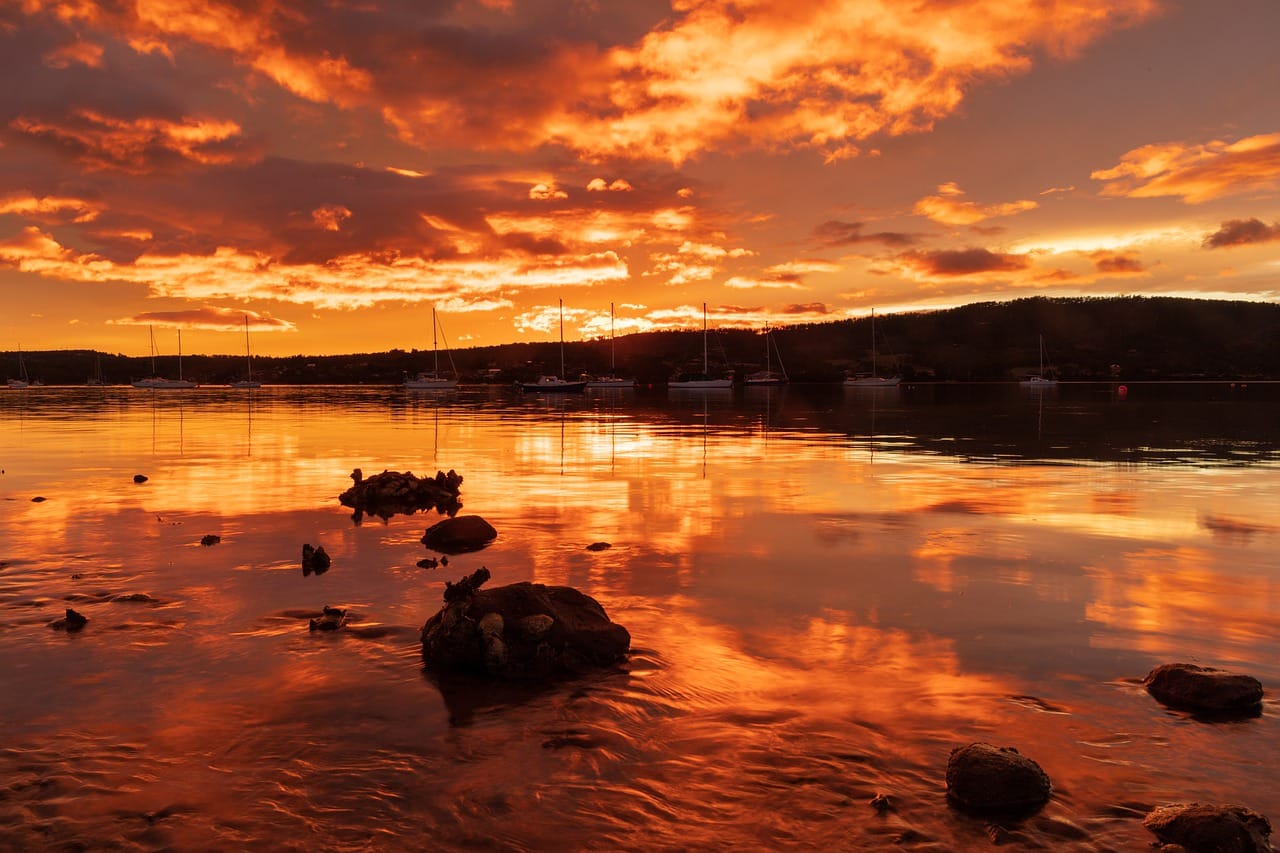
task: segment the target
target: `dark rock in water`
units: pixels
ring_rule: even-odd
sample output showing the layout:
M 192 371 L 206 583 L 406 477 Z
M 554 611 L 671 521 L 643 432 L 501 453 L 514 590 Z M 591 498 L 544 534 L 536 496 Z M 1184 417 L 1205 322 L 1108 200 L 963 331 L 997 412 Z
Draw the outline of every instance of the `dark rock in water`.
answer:
M 331 564 L 331 559 L 322 546 L 314 547 L 305 543 L 302 547 L 302 568 L 304 576 L 312 574 L 320 575 L 327 571 Z
M 1154 834 L 1161 843 L 1180 845 L 1190 853 L 1270 853 L 1273 849 L 1269 841 L 1271 826 L 1268 818 L 1247 808 L 1227 805 L 1205 805 L 1195 803 L 1165 805 L 1152 810 L 1143 820 L 1143 825 Z
M 208 534 L 201 537 L 200 544 L 203 546 L 211 546 L 220 543 L 222 537 L 212 534 Z
M 386 520 L 396 514 L 409 514 L 434 508 L 442 514 L 455 514 L 461 507 L 459 497 L 462 476 L 451 470 L 447 473 L 437 472 L 434 478 L 426 477 L 420 478 L 409 472 L 386 471 L 365 479 L 359 468 L 352 471 L 353 486 L 338 497 L 341 504 L 354 508 L 353 519 L 358 525 L 366 513 Z
M 82 629 L 86 625 L 89 620 L 85 616 L 71 608 L 65 608 L 65 617 L 50 623 L 50 627 L 56 630 L 64 630 L 68 632 L 76 632 Z
M 1166 706 L 1211 715 L 1256 715 L 1261 709 L 1263 690 L 1261 683 L 1251 676 L 1185 663 L 1171 663 L 1156 667 L 1144 679 L 1143 684 L 1152 696 Z
M 438 560 L 434 558 L 425 558 L 418 561 L 417 566 L 421 568 L 436 568 L 438 565 Z
M 31 501 L 37 503 L 44 502 L 48 499 L 42 496 L 36 496 L 31 499 Z
M 147 476 L 140 474 L 135 474 L 133 478 L 134 482 L 139 484 L 147 482 L 149 478 Z
M 1037 763 L 1008 747 L 997 747 L 984 743 L 975 743 L 952 750 L 946 772 L 947 794 L 952 803 L 963 810 L 979 813 L 1012 813 L 1029 814 L 1042 808 L 1049 800 L 1052 788 L 1049 778 Z
M 611 548 L 611 543 L 600 541 L 602 542 L 595 542 L 587 546 L 585 550 L 592 551 L 602 551 Z
M 471 515 L 449 518 L 441 521 L 426 530 L 421 541 L 427 547 L 446 554 L 455 554 L 481 550 L 491 542 L 497 535 L 496 529 L 480 516 Z
M 322 617 L 309 619 L 309 631 L 333 631 L 339 629 L 346 623 L 347 609 L 325 605 L 322 609 Z
M 479 588 L 490 576 L 484 567 L 456 583 L 445 584 L 445 607 L 425 624 L 421 632 L 423 660 L 429 670 L 470 673 L 501 679 L 542 679 L 576 675 L 623 660 L 629 649 L 630 636 L 626 629 L 610 621 L 599 602 L 575 589 L 522 582 L 485 590 Z

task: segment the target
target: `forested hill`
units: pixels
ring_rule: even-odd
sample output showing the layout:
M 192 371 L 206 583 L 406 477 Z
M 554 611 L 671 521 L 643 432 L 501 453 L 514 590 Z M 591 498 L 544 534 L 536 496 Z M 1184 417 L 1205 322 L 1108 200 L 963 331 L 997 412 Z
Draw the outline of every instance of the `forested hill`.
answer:
M 1063 299 L 1033 298 L 997 303 L 978 303 L 947 310 L 876 316 L 877 368 L 880 373 L 899 373 L 908 381 L 1009 381 L 1039 370 L 1039 339 L 1043 335 L 1047 371 L 1064 380 L 1172 380 L 1177 379 L 1280 380 L 1280 304 L 1153 297 Z M 865 319 L 777 328 L 773 335 L 784 366 L 794 382 L 838 381 L 847 373 L 871 370 L 872 321 Z M 389 352 L 329 356 L 253 357 L 254 377 L 270 383 L 397 383 L 407 374 L 430 368 L 430 352 L 393 350 Z M 702 361 L 702 333 L 689 331 L 645 333 L 620 337 L 614 342 L 618 373 L 646 383 L 663 383 L 676 369 Z M 557 341 L 452 350 L 450 355 L 464 381 L 509 382 L 559 370 L 560 350 Z M 105 382 L 116 385 L 150 373 L 149 359 L 83 351 L 25 352 L 29 374 L 47 384 L 83 384 L 99 362 Z M 765 366 L 765 338 L 757 331 L 723 330 L 710 334 L 712 369 L 727 365 L 742 373 Z M 183 375 L 205 384 L 222 384 L 243 376 L 243 356 L 184 356 Z M 611 346 L 607 340 L 565 344 L 567 374 L 608 372 Z M 17 353 L 0 354 L 0 378 L 18 376 Z M 161 372 L 175 373 L 176 364 L 168 364 Z

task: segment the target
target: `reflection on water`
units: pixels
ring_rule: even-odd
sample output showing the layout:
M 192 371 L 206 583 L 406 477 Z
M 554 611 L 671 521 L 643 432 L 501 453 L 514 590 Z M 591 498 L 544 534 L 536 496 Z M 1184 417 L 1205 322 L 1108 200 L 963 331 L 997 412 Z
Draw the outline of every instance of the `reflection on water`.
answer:
M 1252 672 L 1272 691 L 1280 671 L 1278 390 L 1269 386 L 1132 386 L 1122 399 L 1108 386 L 1063 387 L 1033 396 L 1002 386 L 853 389 L 759 388 L 733 393 L 527 397 L 494 387 L 424 397 L 393 388 L 281 388 L 165 394 L 116 389 L 52 389 L 0 397 L 0 668 L 3 672 L 0 845 L 7 848 L 312 849 L 319 843 L 389 851 L 429 843 L 439 849 L 959 849 L 990 844 L 985 825 L 946 808 L 943 779 L 949 749 L 977 739 L 1015 746 L 1044 765 L 1056 790 L 1044 813 L 1010 829 L 1026 843 L 1054 849 L 1133 850 L 1150 842 L 1140 816 L 1161 801 L 1237 802 L 1280 819 L 1271 773 L 1280 756 L 1273 699 L 1259 719 L 1210 728 L 1156 706 L 1135 681 L 1157 663 L 1180 659 Z M 440 685 L 421 673 L 417 628 L 439 608 L 443 584 L 485 564 L 500 584 L 524 579 L 583 588 L 632 633 L 635 653 L 622 669 L 542 691 Z M 354 526 L 337 499 L 355 469 L 461 472 L 463 511 L 484 515 L 500 532 L 493 546 L 431 571 L 417 566 L 431 513 Z M 348 627 L 332 634 L 308 632 L 308 620 L 326 604 L 348 608 Z M 323 545 L 334 563 L 322 576 L 302 573 L 302 544 Z M 69 606 L 91 620 L 78 634 L 48 628 Z M 895 809 L 880 814 L 868 802 L 887 793 Z

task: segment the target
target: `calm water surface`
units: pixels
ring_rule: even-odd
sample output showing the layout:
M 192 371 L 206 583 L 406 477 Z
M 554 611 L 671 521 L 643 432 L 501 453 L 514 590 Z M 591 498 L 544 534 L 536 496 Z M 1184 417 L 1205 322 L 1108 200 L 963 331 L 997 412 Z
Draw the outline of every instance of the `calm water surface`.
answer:
M 948 809 L 943 774 L 950 749 L 977 740 L 1016 747 L 1046 768 L 1056 792 L 1042 814 L 1008 827 L 1014 846 L 1067 850 L 1142 850 L 1152 841 L 1140 818 L 1162 801 L 1235 802 L 1280 820 L 1276 686 L 1280 681 L 1280 388 L 1222 386 L 1067 386 L 1039 396 L 1006 386 L 655 392 L 549 399 L 490 387 L 416 396 L 393 388 L 267 388 L 257 392 L 42 389 L 0 395 L 0 849 L 352 850 L 963 849 L 990 846 L 986 824 Z M 620 669 L 540 692 L 439 685 L 422 673 L 418 629 L 440 607 L 443 585 L 485 565 L 494 585 L 524 580 L 582 588 L 633 634 L 633 655 Z M 462 473 L 463 512 L 484 515 L 501 533 L 493 546 L 434 570 L 417 568 L 431 514 L 355 521 L 337 499 L 353 469 Z M 1138 682 L 1155 664 L 1183 660 L 1247 671 L 1262 680 L 1269 696 L 1259 719 L 1210 725 L 1157 706 Z M 352 622 L 335 634 L 309 633 L 307 619 L 326 604 L 349 607 Z M 322 544 L 334 560 L 328 573 L 303 576 L 301 544 Z M 91 619 L 81 633 L 48 627 L 70 605 Z M 895 804 L 883 815 L 868 804 L 880 792 Z

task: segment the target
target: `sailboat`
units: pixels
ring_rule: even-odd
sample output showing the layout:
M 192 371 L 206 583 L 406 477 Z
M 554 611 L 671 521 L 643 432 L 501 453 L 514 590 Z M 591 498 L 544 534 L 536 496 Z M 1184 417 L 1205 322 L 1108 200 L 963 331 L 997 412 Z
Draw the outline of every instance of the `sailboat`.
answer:
M 94 367 L 92 375 L 87 378 L 86 383 L 87 386 L 102 386 L 105 384 L 102 372 L 100 354 L 95 353 Z
M 1039 372 L 1023 379 L 1020 383 L 1023 387 L 1036 388 L 1043 388 L 1056 386 L 1059 383 L 1057 379 L 1047 377 L 1045 374 L 1045 367 L 1044 363 L 1045 355 L 1044 338 L 1042 334 L 1039 337 Z
M 7 380 L 7 387 L 14 390 L 30 388 L 33 384 L 30 379 L 22 352 L 20 346 L 18 348 L 19 378 Z M 33 383 L 38 385 L 39 383 Z
M 733 381 L 732 372 L 722 378 L 712 378 L 709 373 L 709 362 L 707 346 L 707 309 L 704 301 L 703 310 L 704 328 L 703 332 L 704 354 L 704 370 L 700 373 L 682 373 L 668 382 L 668 388 L 685 389 L 727 389 L 732 387 Z
M 458 383 L 456 369 L 454 365 L 446 343 L 446 350 L 454 376 L 452 378 L 442 375 L 439 371 L 437 335 L 439 326 L 435 307 L 433 306 L 432 313 L 433 335 L 433 369 L 429 372 L 420 372 L 415 376 L 404 380 L 404 388 L 412 390 L 447 390 L 456 388 Z
M 634 379 L 625 379 L 617 376 L 615 370 L 614 331 L 614 304 L 612 302 L 610 308 L 611 315 L 610 358 L 610 373 L 606 376 L 599 376 L 588 380 L 587 387 L 592 389 L 609 388 L 632 388 L 636 385 Z
M 533 383 L 520 383 L 522 391 L 545 392 L 579 392 L 584 391 L 587 385 L 587 380 L 571 381 L 563 378 L 565 372 L 564 359 L 563 320 L 563 300 L 560 300 L 560 375 L 541 375 Z
M 897 375 L 890 377 L 879 377 L 877 370 L 877 348 L 875 332 L 875 313 L 874 308 L 871 313 L 871 339 L 872 369 L 871 373 L 856 373 L 852 376 L 848 377 L 844 381 L 845 387 L 872 388 L 887 388 L 900 386 L 901 377 Z
M 777 348 L 776 340 L 774 340 L 772 331 L 766 329 L 765 334 L 766 365 L 764 371 L 757 371 L 747 375 L 744 379 L 744 386 L 779 386 L 788 384 L 789 378 L 782 363 L 781 355 Z M 777 353 L 778 370 L 773 370 L 771 357 L 773 353 Z
M 131 382 L 132 387 L 136 388 L 154 390 L 189 389 L 198 387 L 196 383 L 182 378 L 181 333 L 179 328 L 178 333 L 178 367 L 179 377 L 175 379 L 161 377 L 156 371 L 156 362 L 157 348 L 155 343 L 153 327 L 149 327 L 151 355 L 152 376 Z
M 251 360 L 249 342 L 249 324 L 247 314 L 244 318 L 245 326 L 246 354 L 246 379 L 234 381 L 230 383 L 230 387 L 240 389 L 250 389 L 259 388 L 263 385 L 260 381 L 256 381 L 252 379 Z

